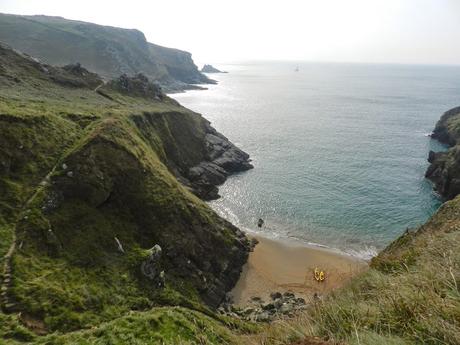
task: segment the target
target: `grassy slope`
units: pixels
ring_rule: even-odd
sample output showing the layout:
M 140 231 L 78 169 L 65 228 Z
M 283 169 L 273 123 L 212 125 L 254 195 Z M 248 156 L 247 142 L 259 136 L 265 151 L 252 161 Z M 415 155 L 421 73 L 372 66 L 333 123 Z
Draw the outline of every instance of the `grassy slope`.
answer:
M 166 86 L 174 86 L 176 82 L 185 83 L 205 83 L 210 80 L 199 72 L 192 59 L 190 53 L 174 49 L 153 45 L 147 42 L 143 33 L 137 30 L 103 26 L 85 22 L 68 20 L 60 17 L 38 16 L 23 16 L 0 14 L 0 41 L 9 44 L 14 48 L 36 57 L 47 63 L 55 65 L 62 65 L 79 62 L 88 69 L 108 78 L 114 78 L 123 73 L 131 75 L 141 72 L 152 80 L 156 80 Z
M 293 320 L 273 324 L 258 336 L 243 339 L 249 344 L 289 344 L 293 341 L 312 336 L 317 336 L 330 341 L 356 344 L 460 344 L 460 197 L 444 204 L 436 214 L 416 232 L 410 232 L 400 237 L 373 260 L 369 271 L 356 278 L 345 288 L 334 293 L 314 306 L 306 313 Z
M 101 189 L 101 193 L 86 193 L 83 187 L 80 202 L 62 203 L 58 212 L 44 214 L 40 207 L 54 184 L 42 187 L 31 205 L 30 212 L 21 214 L 21 206 L 54 164 L 59 163 L 52 180 L 64 190 L 75 187 L 73 183 L 69 185 L 60 164 L 64 161 L 73 168 L 92 157 L 102 162 L 109 150 L 118 150 L 119 162 L 111 160 L 108 171 L 101 162 L 98 166 L 110 182 L 114 178 L 109 171 L 126 172 L 123 167 L 141 163 L 147 168 L 151 180 L 142 182 L 141 187 L 166 183 L 175 197 L 193 204 L 198 213 L 192 215 L 205 218 L 207 223 L 214 217 L 201 202 L 192 196 L 172 179 L 168 171 L 168 154 L 162 142 L 170 140 L 168 118 L 185 116 L 199 122 L 197 117 L 172 103 L 158 103 L 117 95 L 118 102 L 113 102 L 87 89 L 62 88 L 43 80 L 32 70 L 18 70 L 15 74 L 23 83 L 15 81 L 0 69 L 3 74 L 0 108 L 2 126 L 0 168 L 5 169 L 5 161 L 13 173 L 0 178 L 2 255 L 6 250 L 17 217 L 26 215 L 28 220 L 19 222 L 19 233 L 24 245 L 14 258 L 15 275 L 14 296 L 26 313 L 7 315 L 0 313 L 0 337 L 11 343 L 33 340 L 40 343 L 56 344 L 113 344 L 138 343 L 153 341 L 202 343 L 288 344 L 309 335 L 354 344 L 460 344 L 460 298 L 458 285 L 460 281 L 460 197 L 448 202 L 418 232 L 405 234 L 374 259 L 371 270 L 352 281 L 350 285 L 317 304 L 297 319 L 278 322 L 266 327 L 256 335 L 241 335 L 255 330 L 253 326 L 218 317 L 202 305 L 194 287 L 183 285 L 185 281 L 173 275 L 166 289 L 159 293 L 149 288 L 133 269 L 143 257 L 143 233 L 125 230 L 149 224 L 133 224 L 130 215 L 120 216 L 117 204 L 104 204 L 106 198 L 99 195 L 110 189 L 104 183 L 85 179 Z M 60 253 L 39 233 L 51 226 L 58 236 L 64 236 L 66 251 Z M 109 229 L 117 232 L 129 250 L 128 256 L 115 254 L 106 233 Z M 22 325 L 59 331 L 44 337 L 38 337 Z M 92 237 L 82 245 L 77 242 L 86 236 L 82 230 L 93 227 Z M 95 267 L 78 261 L 90 257 L 98 263 Z M 184 305 L 191 309 L 158 307 L 162 304 Z M 169 195 L 159 196 L 157 202 L 169 204 Z M 59 332 L 81 328 L 85 329 L 65 334 Z M 102 201 L 102 207 L 88 207 Z M 138 127 L 140 122 L 153 128 Z M 99 170 L 89 175 L 99 176 Z
M 246 249 L 230 224 L 220 218 L 203 203 L 177 182 L 167 166 L 172 164 L 162 139 L 172 140 L 166 129 L 177 126 L 193 134 L 191 140 L 197 140 L 203 135 L 204 119 L 169 100 L 163 102 L 131 97 L 106 90 L 116 101 L 101 96 L 89 88 L 63 87 L 50 81 L 51 68 L 45 73 L 42 67 L 2 48 L 0 52 L 0 230 L 2 259 L 11 243 L 13 230 L 17 233 L 19 246 L 13 257 L 13 283 L 9 293 L 19 314 L 5 315 L 0 312 L 0 337 L 10 342 L 41 339 L 21 325 L 26 325 L 37 332 L 64 332 L 97 326 L 103 322 L 107 339 L 100 343 L 110 343 L 113 336 L 121 343 L 126 334 L 116 334 L 115 329 L 130 329 L 133 335 L 149 325 L 157 327 L 149 336 L 167 340 L 176 335 L 191 340 L 202 335 L 195 334 L 201 327 L 216 328 L 217 336 L 211 331 L 203 333 L 203 337 L 228 339 L 230 331 L 222 328 L 222 320 L 214 316 L 202 301 L 211 303 L 227 288 L 223 285 L 236 278 L 237 268 L 245 259 Z M 161 264 L 166 273 L 166 288 L 158 290 L 141 274 L 139 267 L 154 243 L 160 243 L 164 252 Z M 75 343 L 76 337 L 92 339 L 94 333 L 78 333 L 62 338 L 61 343 Z M 157 308 L 161 305 L 183 305 L 196 311 Z M 182 148 L 176 145 L 175 158 L 187 155 L 188 147 Z M 126 254 L 118 253 L 114 235 L 123 243 Z M 196 322 L 184 320 L 191 312 L 196 318 Z M 222 250 L 221 255 L 212 254 L 216 247 Z M 52 170 L 49 181 L 42 179 Z M 155 118 L 159 118 L 162 126 L 157 125 Z M 57 343 L 56 334 L 50 343 Z M 149 129 L 141 127 L 149 122 Z M 132 318 L 124 315 L 134 313 Z

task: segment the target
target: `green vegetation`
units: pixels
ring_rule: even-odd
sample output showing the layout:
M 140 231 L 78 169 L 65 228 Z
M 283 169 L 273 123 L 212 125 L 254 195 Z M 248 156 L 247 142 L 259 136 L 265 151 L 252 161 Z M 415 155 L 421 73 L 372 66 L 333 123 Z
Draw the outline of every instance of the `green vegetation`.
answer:
M 186 84 L 194 84 L 211 82 L 206 76 L 200 73 L 194 64 L 190 53 L 180 50 L 162 47 L 147 42 L 143 33 L 137 30 L 103 26 L 85 22 L 68 20 L 60 17 L 36 16 L 23 16 L 4 14 L 0 14 L 0 41 L 8 44 L 14 48 L 36 57 L 49 64 L 61 66 L 78 62 L 90 70 L 95 72 L 106 78 L 115 78 L 124 73 L 132 75 L 142 72 L 150 79 L 158 82 L 170 89 L 188 88 Z
M 173 341 L 178 335 L 188 342 L 227 342 L 234 337 L 224 325 L 247 329 L 242 326 L 216 317 L 208 306 L 215 306 L 238 277 L 242 264 L 246 261 L 249 243 L 232 225 L 219 217 L 203 202 L 177 181 L 176 175 L 204 159 L 205 132 L 206 120 L 163 95 L 156 97 L 119 92 L 79 66 L 57 68 L 41 64 L 0 45 L 0 222 L 2 287 L 7 293 L 1 304 L 13 314 L 0 314 L 0 337 L 12 343 L 32 340 L 47 343 L 75 343 L 77 338 L 93 344 L 94 331 L 74 332 L 62 338 L 62 333 L 99 327 L 101 343 L 125 342 L 149 325 L 153 329 L 144 336 L 157 340 Z M 141 265 L 150 256 L 148 249 L 156 244 L 162 247 L 162 255 L 156 266 L 164 271 L 165 286 L 159 289 L 158 282 L 141 273 Z M 11 260 L 3 260 L 14 239 L 13 233 L 17 238 Z M 190 309 L 157 308 L 180 305 Z M 186 133 L 188 137 L 175 140 L 178 133 Z M 100 85 L 96 93 L 93 85 Z M 54 332 L 50 338 L 42 337 Z
M 178 307 L 171 308 L 156 308 L 148 312 L 132 312 L 125 316 L 111 322 L 102 324 L 93 329 L 71 333 L 64 335 L 52 335 L 39 340 L 36 344 L 154 344 L 236 344 L 238 333 L 253 332 L 257 328 L 252 328 L 240 322 L 223 318 L 213 318 L 192 310 Z
M 0 312 L 0 339 L 7 344 L 35 343 L 40 344 L 291 344 L 296 341 L 315 344 L 317 338 L 331 343 L 366 344 L 460 344 L 460 196 L 448 202 L 419 230 L 407 232 L 373 259 L 370 270 L 351 281 L 348 286 L 317 302 L 297 318 L 279 321 L 263 326 L 216 315 L 212 309 L 238 277 L 239 271 L 247 256 L 248 243 L 231 224 L 220 218 L 175 178 L 203 159 L 206 120 L 165 96 L 161 98 L 120 93 L 109 85 L 101 85 L 97 76 L 72 68 L 61 69 L 40 64 L 0 45 L 0 226 L 1 286 L 7 290 L 7 303 L 0 301 L 8 313 Z M 150 257 L 149 248 L 158 243 L 163 251 L 157 265 L 165 272 L 165 286 L 161 288 L 141 271 L 141 264 Z M 3 259 L 11 244 L 16 244 L 11 261 Z M 11 279 L 3 269 L 4 265 L 11 269 Z
M 460 344 L 460 250 L 460 216 L 460 196 L 442 206 L 433 218 L 415 232 L 409 232 L 403 235 L 376 257 L 372 261 L 370 270 L 358 277 L 354 278 L 348 286 L 333 293 L 324 300 L 318 302 L 298 318 L 271 325 L 262 333 L 248 340 L 247 344 L 289 344 L 293 341 L 315 336 L 334 342 L 344 342 L 348 344 Z

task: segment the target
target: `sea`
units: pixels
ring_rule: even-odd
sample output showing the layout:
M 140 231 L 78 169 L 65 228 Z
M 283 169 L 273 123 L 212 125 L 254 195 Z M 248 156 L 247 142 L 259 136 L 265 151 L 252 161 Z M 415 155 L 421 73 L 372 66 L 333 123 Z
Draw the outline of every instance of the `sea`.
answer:
M 427 157 L 430 150 L 441 151 L 447 148 L 428 137 L 443 112 L 460 104 L 460 66 L 409 65 L 247 61 L 215 66 L 229 73 L 207 75 L 218 81 L 218 85 L 206 85 L 207 90 L 196 90 L 171 95 L 183 105 L 203 115 L 214 127 L 251 156 L 254 169 L 231 176 L 220 188 L 221 198 L 209 203 L 215 211 L 245 231 L 273 238 L 287 239 L 296 243 L 326 247 L 365 259 L 369 259 L 409 228 L 414 229 L 424 223 L 441 205 L 441 200 L 423 174 L 428 166 Z M 260 217 L 264 220 L 264 226 L 258 229 L 257 222 Z

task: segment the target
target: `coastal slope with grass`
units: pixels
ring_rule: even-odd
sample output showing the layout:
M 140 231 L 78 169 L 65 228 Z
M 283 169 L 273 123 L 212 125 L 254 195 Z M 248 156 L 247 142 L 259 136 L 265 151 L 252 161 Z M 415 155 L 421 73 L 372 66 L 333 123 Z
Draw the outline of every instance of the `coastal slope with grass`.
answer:
M 294 318 L 271 324 L 258 334 L 244 338 L 247 344 L 364 344 L 372 345 L 403 344 L 460 344 L 460 196 L 445 203 L 429 221 L 418 229 L 406 232 L 372 260 L 368 271 L 354 278 L 344 287 L 313 303 L 307 311 Z
M 109 329 L 124 327 L 139 335 L 150 324 L 151 332 L 143 335 L 172 342 L 179 336 L 185 340 L 199 337 L 217 340 L 229 333 L 223 326 L 238 323 L 218 317 L 212 312 L 236 282 L 252 245 L 241 231 L 220 217 L 199 198 L 207 188 L 214 191 L 231 172 L 252 168 L 248 156 L 211 127 L 202 116 L 182 107 L 165 95 L 143 75 L 132 77 L 122 76 L 108 83 L 78 64 L 60 68 L 43 64 L 4 45 L 0 45 L 0 304 L 0 338 L 7 342 L 38 341 L 54 331 L 58 334 L 97 327 Z M 210 325 L 215 331 L 197 331 Z M 42 340 L 49 343 L 59 343 L 59 340 Z M 135 322 L 139 328 L 127 325 Z
M 311 304 L 308 310 L 294 318 L 271 324 L 258 334 L 243 338 L 249 344 L 366 344 L 370 345 L 389 344 L 460 344 L 460 197 L 456 188 L 456 177 L 460 172 L 457 158 L 460 117 L 460 108 L 454 108 L 443 115 L 434 130 L 432 137 L 452 147 L 446 152 L 429 154 L 432 165 L 428 168 L 427 177 L 433 180 L 439 192 L 448 199 L 425 224 L 416 229 L 408 230 L 372 259 L 369 270 L 354 278 L 344 287 L 335 291 Z M 433 172 L 435 177 L 443 177 L 438 180 L 433 178 Z
M 195 84 L 216 83 L 198 71 L 189 52 L 164 47 L 147 42 L 143 33 L 138 30 L 117 28 L 79 21 L 69 20 L 64 18 L 39 15 L 33 16 L 25 16 L 6 14 L 0 14 L 0 41 L 6 43 L 12 47 L 41 60 L 46 63 L 60 66 L 79 63 L 89 70 L 96 73 L 106 79 L 115 78 L 122 74 L 134 75 L 141 72 L 152 81 L 159 83 L 168 91 L 176 91 L 187 89 L 196 88 Z
M 179 105 L 141 74 L 118 76 L 109 82 L 78 64 L 55 67 L 42 63 L 0 44 L 0 342 L 8 344 L 141 344 L 145 343 L 194 344 L 460 344 L 460 198 L 452 188 L 446 202 L 426 224 L 403 234 L 371 261 L 369 269 L 347 281 L 347 286 L 313 297 L 303 310 L 288 318 L 281 314 L 271 323 L 247 321 L 239 313 L 218 314 L 218 307 L 238 281 L 253 245 L 243 233 L 209 208 L 204 201 L 218 197 L 217 187 L 232 173 L 252 168 L 249 156 L 231 143 L 201 116 Z M 456 136 L 460 113 L 452 110 L 436 127 L 446 131 L 453 147 L 445 154 L 429 154 L 447 158 L 440 175 L 450 177 L 458 173 L 456 163 Z M 269 246 L 268 242 L 251 255 L 255 258 Z M 297 256 L 307 261 L 304 251 L 299 249 Z M 293 252 L 284 248 L 283 254 Z

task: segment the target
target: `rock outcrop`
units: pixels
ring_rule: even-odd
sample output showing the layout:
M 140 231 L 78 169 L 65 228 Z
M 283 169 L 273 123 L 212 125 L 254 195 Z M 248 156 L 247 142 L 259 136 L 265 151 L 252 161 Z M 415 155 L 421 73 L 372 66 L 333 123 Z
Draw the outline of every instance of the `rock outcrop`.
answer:
M 137 96 L 156 99 L 160 100 L 165 96 L 162 92 L 161 87 L 157 84 L 150 82 L 147 77 L 140 73 L 132 77 L 127 76 L 129 75 L 124 74 L 108 83 L 108 87 L 109 87 L 122 93 L 127 94 L 133 96 Z
M 206 200 L 211 200 L 219 197 L 217 186 L 225 182 L 228 176 L 234 173 L 248 170 L 254 168 L 250 162 L 249 155 L 237 147 L 226 138 L 207 123 L 206 126 L 206 133 L 204 138 L 206 149 L 205 156 L 206 160 L 202 161 L 197 165 L 190 168 L 186 176 L 187 179 L 193 188 L 193 192 L 200 197 Z
M 141 116 L 133 115 L 133 121 L 149 142 L 154 145 L 158 138 L 151 135 L 153 129 L 159 132 L 164 148 L 165 155 L 160 157 L 182 184 L 186 186 L 196 195 L 205 200 L 211 200 L 219 197 L 217 186 L 225 182 L 228 176 L 234 173 L 248 170 L 253 167 L 250 161 L 249 155 L 234 145 L 224 136 L 215 130 L 207 120 L 203 119 L 200 115 L 190 112 L 190 116 L 200 119 L 198 123 L 184 122 L 182 113 L 170 112 L 166 116 L 146 113 Z M 167 119 L 175 119 L 173 121 Z
M 293 293 L 289 292 L 282 293 L 278 292 L 271 293 L 271 301 L 265 302 L 260 297 L 254 297 L 249 301 L 249 305 L 244 308 L 235 307 L 230 301 L 224 302 L 217 310 L 222 314 L 238 318 L 249 321 L 265 322 L 269 322 L 282 317 L 291 316 L 307 307 L 306 302 L 303 298 L 297 298 Z
M 153 44 L 154 43 L 148 43 L 148 49 L 153 59 L 159 64 L 165 67 L 169 76 L 170 76 L 175 80 L 189 85 L 192 84 L 215 84 L 217 83 L 200 72 L 197 66 L 193 62 L 191 53 L 173 48 L 168 48 Z
M 445 199 L 452 199 L 460 193 L 460 130 L 460 107 L 456 107 L 444 113 L 436 125 L 431 137 L 451 147 L 445 152 L 436 152 L 430 151 L 428 159 L 430 164 L 424 176 L 432 181 L 437 192 Z
M 222 71 L 216 68 L 211 65 L 207 64 L 205 64 L 201 70 L 201 72 L 206 73 L 228 73 L 223 71 Z

